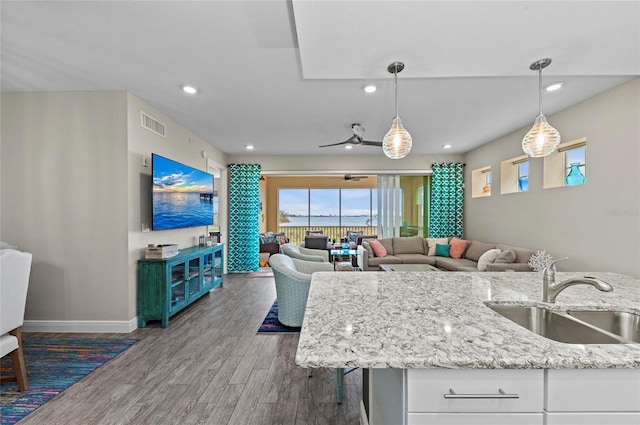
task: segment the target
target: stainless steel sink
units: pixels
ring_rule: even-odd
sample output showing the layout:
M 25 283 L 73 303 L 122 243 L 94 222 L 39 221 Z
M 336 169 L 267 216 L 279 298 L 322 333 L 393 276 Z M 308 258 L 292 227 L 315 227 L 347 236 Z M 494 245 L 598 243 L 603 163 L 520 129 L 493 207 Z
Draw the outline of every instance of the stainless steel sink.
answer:
M 585 323 L 573 318 L 566 313 L 550 311 L 544 308 L 529 306 L 488 305 L 488 307 L 521 326 L 539 335 L 559 342 L 575 344 L 616 344 L 630 342 L 607 333 Z
M 640 315 L 621 311 L 581 311 L 569 310 L 567 313 L 571 316 L 588 323 L 596 327 L 617 335 L 634 342 L 640 342 Z

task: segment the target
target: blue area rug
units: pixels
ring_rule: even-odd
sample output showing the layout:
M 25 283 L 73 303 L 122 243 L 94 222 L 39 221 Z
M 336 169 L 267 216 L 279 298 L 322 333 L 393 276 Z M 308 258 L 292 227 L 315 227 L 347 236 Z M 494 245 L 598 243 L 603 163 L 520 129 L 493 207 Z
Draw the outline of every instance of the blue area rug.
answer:
M 277 318 L 278 312 L 278 303 L 276 299 L 264 320 L 257 333 L 299 333 L 301 328 L 299 327 L 292 327 L 286 326 L 280 323 Z
M 27 337 L 23 336 L 23 348 L 29 388 L 24 392 L 19 392 L 15 382 L 2 383 L 0 387 L 0 424 L 14 424 L 102 365 L 133 345 L 138 340 L 130 339 L 65 338 L 49 338 Z M 6 356 L 0 360 L 1 376 L 12 376 L 13 372 L 10 356 Z

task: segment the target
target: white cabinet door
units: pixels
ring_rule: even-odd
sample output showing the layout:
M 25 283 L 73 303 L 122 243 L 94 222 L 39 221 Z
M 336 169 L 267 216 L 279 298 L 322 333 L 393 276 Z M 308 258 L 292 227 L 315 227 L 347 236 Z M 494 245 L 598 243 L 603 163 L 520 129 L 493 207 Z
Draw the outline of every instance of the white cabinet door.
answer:
M 636 425 L 640 424 L 640 413 L 626 412 L 622 413 L 610 412 L 590 412 L 588 413 L 545 413 L 545 425 Z
M 408 425 L 543 425 L 543 417 L 542 413 L 528 413 L 522 414 L 512 413 L 502 414 L 480 413 L 409 413 L 408 418 Z
M 546 371 L 545 410 L 549 412 L 633 412 L 640 413 L 640 369 L 551 369 Z

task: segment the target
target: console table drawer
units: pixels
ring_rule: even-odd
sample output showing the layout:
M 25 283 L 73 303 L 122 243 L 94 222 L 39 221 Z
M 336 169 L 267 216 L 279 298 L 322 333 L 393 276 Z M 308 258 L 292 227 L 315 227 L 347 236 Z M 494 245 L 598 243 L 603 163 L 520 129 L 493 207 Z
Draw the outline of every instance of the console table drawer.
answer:
M 408 412 L 440 412 L 463 413 L 475 412 L 479 413 L 488 412 L 497 413 L 520 412 L 542 412 L 543 408 L 544 374 L 543 370 L 470 369 L 462 370 L 428 369 L 408 369 L 407 376 Z

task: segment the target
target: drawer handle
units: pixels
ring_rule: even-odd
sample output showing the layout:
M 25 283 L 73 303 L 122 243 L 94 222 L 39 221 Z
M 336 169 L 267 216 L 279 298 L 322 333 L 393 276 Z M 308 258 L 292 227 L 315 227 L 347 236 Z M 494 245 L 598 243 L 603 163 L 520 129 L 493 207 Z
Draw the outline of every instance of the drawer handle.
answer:
M 499 394 L 457 394 L 454 390 L 450 388 L 448 394 L 444 394 L 444 399 L 519 399 L 519 394 L 507 394 L 503 389 L 499 388 L 498 390 Z

